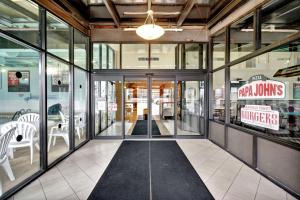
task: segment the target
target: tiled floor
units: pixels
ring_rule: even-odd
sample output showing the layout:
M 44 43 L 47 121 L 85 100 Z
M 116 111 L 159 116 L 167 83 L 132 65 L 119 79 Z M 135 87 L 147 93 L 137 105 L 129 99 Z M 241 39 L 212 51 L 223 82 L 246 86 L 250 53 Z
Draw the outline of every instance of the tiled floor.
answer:
M 277 186 L 217 146 L 207 140 L 182 140 L 176 140 L 182 149 L 199 175 L 205 183 L 212 194 L 216 199 L 241 200 L 255 199 L 264 200 L 270 199 L 289 200 L 294 198 Z M 77 151 L 55 167 L 15 195 L 12 199 L 17 200 L 21 199 L 40 200 L 44 199 L 51 200 L 57 200 L 62 199 L 66 200 L 81 199 L 86 199 L 99 179 L 121 143 L 121 140 L 93 140 Z

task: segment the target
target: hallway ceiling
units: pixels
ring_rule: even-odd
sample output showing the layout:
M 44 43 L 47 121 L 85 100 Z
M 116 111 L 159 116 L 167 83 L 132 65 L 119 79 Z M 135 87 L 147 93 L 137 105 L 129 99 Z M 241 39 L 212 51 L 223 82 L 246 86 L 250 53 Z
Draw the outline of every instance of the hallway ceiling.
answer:
M 69 3 L 74 7 L 93 25 L 106 28 L 117 27 L 134 27 L 140 25 L 144 22 L 146 15 L 140 14 L 126 14 L 126 12 L 146 12 L 149 6 L 154 12 L 173 12 L 173 14 L 167 15 L 160 15 L 158 14 L 154 16 L 156 23 L 168 27 L 175 26 L 179 27 L 186 26 L 199 26 L 204 25 L 225 7 L 234 0 L 149 0 L 150 2 L 146 0 L 69 0 Z M 178 14 L 174 14 L 174 12 L 178 12 Z

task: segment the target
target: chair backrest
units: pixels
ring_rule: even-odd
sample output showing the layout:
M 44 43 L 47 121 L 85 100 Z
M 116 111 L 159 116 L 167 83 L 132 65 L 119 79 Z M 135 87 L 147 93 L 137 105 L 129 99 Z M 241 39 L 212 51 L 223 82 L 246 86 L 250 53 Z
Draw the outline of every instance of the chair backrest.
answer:
M 16 129 L 12 138 L 12 141 L 17 141 L 16 139 L 18 135 L 22 135 L 22 141 L 32 141 L 34 136 L 37 131 L 36 127 L 30 123 L 26 122 L 12 121 L 7 123 L 6 123 L 1 126 L 1 133 L 4 133 L 15 127 L 16 127 Z
M 64 123 L 68 123 L 68 119 L 60 110 L 59 112 L 61 119 L 61 121 Z
M 7 154 L 8 147 L 9 143 L 15 132 L 16 131 L 16 127 L 15 127 L 13 128 L 12 128 L 0 136 L 0 160 L 4 158 Z
M 24 122 L 35 122 L 39 121 L 39 114 L 33 113 L 26 113 L 28 114 L 24 114 L 19 117 L 17 121 Z

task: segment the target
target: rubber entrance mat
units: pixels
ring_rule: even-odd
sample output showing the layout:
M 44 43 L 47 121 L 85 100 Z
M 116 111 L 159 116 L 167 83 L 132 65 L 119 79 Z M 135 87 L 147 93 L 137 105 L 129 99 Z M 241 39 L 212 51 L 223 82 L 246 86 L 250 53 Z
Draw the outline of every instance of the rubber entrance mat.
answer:
M 132 135 L 147 135 L 147 120 L 137 120 L 134 129 L 133 127 Z M 156 120 L 152 120 L 152 135 L 161 135 L 161 134 L 157 125 L 155 121 Z
M 124 141 L 120 147 L 102 176 L 89 196 L 89 200 L 174 200 L 207 200 L 214 199 L 182 151 L 175 141 Z

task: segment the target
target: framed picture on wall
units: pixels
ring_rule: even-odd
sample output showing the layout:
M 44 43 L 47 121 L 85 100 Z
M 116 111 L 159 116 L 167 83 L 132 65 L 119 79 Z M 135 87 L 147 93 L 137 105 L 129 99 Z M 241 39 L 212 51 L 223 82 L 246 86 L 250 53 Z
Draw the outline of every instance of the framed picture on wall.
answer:
M 8 92 L 30 92 L 30 72 L 28 71 L 8 71 Z
M 59 74 L 53 75 L 51 77 L 51 91 L 54 92 L 68 92 L 69 90 L 69 72 L 67 71 Z

